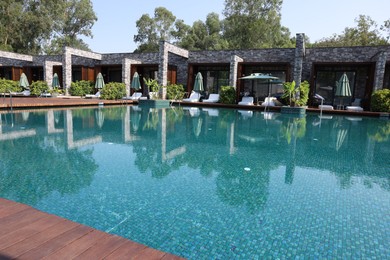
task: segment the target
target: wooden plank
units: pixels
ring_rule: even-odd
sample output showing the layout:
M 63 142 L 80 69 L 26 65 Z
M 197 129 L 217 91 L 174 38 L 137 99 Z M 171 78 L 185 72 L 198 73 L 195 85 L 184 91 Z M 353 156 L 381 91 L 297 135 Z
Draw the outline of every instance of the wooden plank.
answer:
M 0 198 L 0 211 L 3 215 L 0 218 L 0 259 L 76 259 L 101 259 L 105 258 L 110 259 L 157 259 L 174 260 L 182 258 L 150 248 L 146 246 L 115 235 L 108 234 L 74 222 L 52 215 L 34 209 L 29 206 L 13 202 Z
M 124 243 L 123 245 L 119 247 L 109 255 L 106 258 L 107 260 L 110 259 L 114 260 L 119 259 L 128 259 L 137 255 L 143 250 L 148 247 L 145 247 L 147 246 L 138 243 L 129 241 L 128 243 Z
M 24 240 L 9 247 L 1 251 L 6 253 L 6 254 L 16 258 L 30 250 L 34 249 L 44 243 L 53 239 L 61 234 L 74 228 L 81 225 L 67 220 L 63 220 L 56 225 L 45 230 L 35 235 L 29 239 Z
M 1 208 L 0 209 L 0 219 L 5 217 L 16 213 L 26 209 L 27 207 L 25 205 L 21 204 L 14 204 L 12 205 L 5 206 Z
M 0 236 L 1 236 L 8 233 L 13 231 L 18 228 L 20 228 L 33 222 L 45 216 L 45 214 L 31 208 L 26 208 L 26 209 L 0 219 L 0 224 L 2 227 L 0 230 Z
M 61 249 L 50 255 L 46 257 L 42 258 L 43 259 L 72 259 L 86 251 L 100 240 L 107 236 L 106 235 L 105 233 L 97 230 L 93 230 L 93 231 L 67 245 Z
M 31 237 L 34 235 L 39 233 L 39 232 L 56 224 L 63 220 L 59 218 L 53 218 L 47 215 L 46 217 L 36 220 L 38 221 L 33 222 L 30 224 L 23 227 L 17 229 L 0 237 L 0 250 L 6 248 Z
M 54 238 L 26 252 L 22 255 L 18 256 L 18 259 L 41 259 L 46 256 L 50 256 L 51 254 L 64 247 L 68 244 L 84 236 L 92 231 L 90 227 L 79 225 L 79 226 L 61 234 Z
M 82 259 L 100 259 L 105 257 L 109 255 L 127 241 L 122 238 L 121 237 L 108 235 L 107 238 L 100 240 L 95 244 L 87 250 L 78 256 L 77 258 Z

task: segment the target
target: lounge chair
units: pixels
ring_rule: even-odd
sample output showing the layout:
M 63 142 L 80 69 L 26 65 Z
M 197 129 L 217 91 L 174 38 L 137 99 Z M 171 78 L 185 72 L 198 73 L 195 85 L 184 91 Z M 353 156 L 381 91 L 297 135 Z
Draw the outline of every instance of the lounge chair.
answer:
M 357 98 L 354 100 L 355 101 L 351 103 L 351 106 L 346 106 L 346 110 L 351 111 L 360 112 L 358 111 L 363 111 L 363 109 L 360 105 L 361 101 L 362 100 Z
M 275 102 L 276 98 L 274 97 L 266 97 L 265 100 L 261 105 L 264 106 L 276 106 Z
M 85 95 L 85 98 L 100 98 L 101 94 L 99 90 L 96 94 L 89 94 Z
M 200 93 L 194 92 L 192 92 L 189 98 L 187 98 L 183 99 L 183 102 L 199 102 L 200 98 Z
M 210 94 L 208 98 L 209 99 L 205 99 L 201 102 L 210 103 L 215 103 L 219 102 L 219 94 Z
M 25 90 L 21 92 L 12 92 L 10 93 L 14 96 L 30 96 L 31 94 L 30 90 Z
M 128 97 L 124 97 L 121 99 L 128 100 L 138 100 L 142 97 L 142 93 L 140 92 L 135 92 L 131 95 L 133 96 Z
M 239 101 L 238 105 L 253 105 L 254 103 L 254 98 L 252 97 L 244 96 L 240 102 Z
M 334 110 L 333 106 L 329 105 L 320 105 L 317 107 L 321 110 Z

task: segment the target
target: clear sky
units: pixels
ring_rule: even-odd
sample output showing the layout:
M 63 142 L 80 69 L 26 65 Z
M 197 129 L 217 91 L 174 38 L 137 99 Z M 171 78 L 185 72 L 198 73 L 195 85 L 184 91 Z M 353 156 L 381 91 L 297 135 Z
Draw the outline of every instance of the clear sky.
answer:
M 224 0 L 199 0 L 195 1 L 181 0 L 145 0 L 141 1 L 125 0 L 92 0 L 94 10 L 98 18 L 92 29 L 93 35 L 93 39 L 83 38 L 92 50 L 99 53 L 107 53 L 132 52 L 137 47 L 133 40 L 133 36 L 137 33 L 136 26 L 136 21 L 144 14 L 148 14 L 153 17 L 154 9 L 161 6 L 170 10 L 177 19 L 183 19 L 186 24 L 191 25 L 194 21 L 199 20 L 205 21 L 208 13 L 215 12 L 220 14 L 220 19 L 223 19 L 222 13 L 224 6 Z M 370 16 L 378 25 L 382 25 L 384 21 L 390 19 L 390 0 L 284 0 L 282 7 L 282 25 L 290 29 L 292 37 L 297 33 L 304 33 L 309 37 L 311 42 L 336 34 L 341 34 L 346 27 L 356 27 L 355 19 L 361 14 Z

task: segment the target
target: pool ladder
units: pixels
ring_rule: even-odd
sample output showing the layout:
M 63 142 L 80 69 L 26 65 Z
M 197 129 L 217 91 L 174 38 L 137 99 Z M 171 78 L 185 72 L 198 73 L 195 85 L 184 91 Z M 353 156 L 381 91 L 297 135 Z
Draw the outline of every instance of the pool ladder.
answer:
M 12 94 L 11 90 L 10 92 L 9 90 L 10 104 L 9 106 L 11 111 L 13 111 L 12 95 Z M 3 97 L 3 104 L 6 105 L 6 93 L 2 93 L 4 94 Z M 5 107 L 6 109 L 6 106 Z

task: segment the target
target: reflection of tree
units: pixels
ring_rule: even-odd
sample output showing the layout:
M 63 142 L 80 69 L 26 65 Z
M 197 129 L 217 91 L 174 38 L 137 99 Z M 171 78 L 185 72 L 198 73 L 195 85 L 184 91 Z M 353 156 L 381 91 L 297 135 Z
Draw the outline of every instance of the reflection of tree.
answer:
M 286 164 L 285 183 L 288 184 L 293 184 L 294 175 L 296 164 L 296 155 L 297 139 L 305 137 L 306 131 L 306 117 L 301 117 L 285 116 L 281 128 L 282 136 L 286 138 L 288 147 L 288 152 L 286 160 Z
M 90 184 L 97 166 L 93 159 L 91 150 L 81 152 L 76 150 L 70 150 L 68 151 L 63 148 L 65 145 L 61 139 L 53 137 L 52 139 L 44 138 L 37 136 L 32 138 L 25 138 L 0 142 L 0 156 L 2 159 L 0 166 L 0 195 L 22 202 L 30 204 L 34 204 L 52 192 L 56 191 L 62 194 L 76 193 L 80 189 Z M 42 121 L 35 114 L 36 122 Z M 49 140 L 55 142 L 50 144 Z
M 369 130 L 368 135 L 371 139 L 377 142 L 384 142 L 388 140 L 389 140 L 390 132 L 390 121 L 386 120 L 387 121 L 384 120 L 380 121 L 379 121 L 377 125 L 374 126 L 376 127 L 371 127 Z
M 253 168 L 249 167 L 248 171 L 244 170 L 248 166 L 235 159 L 240 159 L 238 158 L 231 158 L 234 160 L 225 161 L 223 166 L 216 180 L 217 188 L 217 193 L 221 200 L 233 206 L 245 206 L 250 213 L 255 213 L 263 209 L 267 201 L 268 196 L 269 176 L 270 168 L 277 167 L 276 165 L 272 166 L 264 160 L 260 159 L 256 156 L 256 161 L 252 161 Z M 246 154 L 246 157 L 251 155 Z M 226 169 L 232 169 L 227 171 Z

